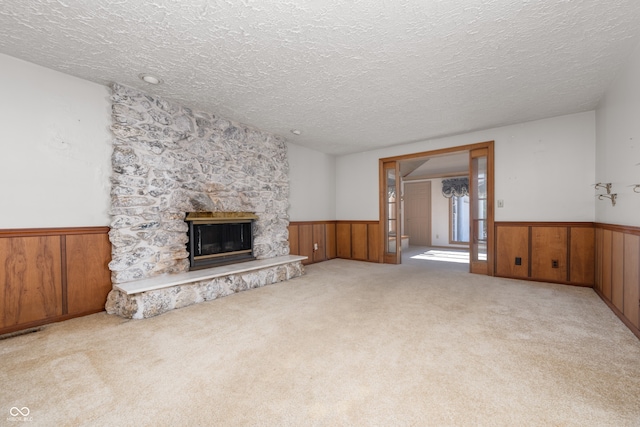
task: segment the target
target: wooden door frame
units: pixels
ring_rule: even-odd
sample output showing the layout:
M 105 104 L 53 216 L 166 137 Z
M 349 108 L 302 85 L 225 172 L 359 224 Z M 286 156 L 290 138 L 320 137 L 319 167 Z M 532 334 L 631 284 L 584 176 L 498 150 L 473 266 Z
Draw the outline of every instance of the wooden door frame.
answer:
M 401 264 L 401 220 L 400 199 L 401 179 L 399 171 L 399 162 L 392 160 L 379 163 L 380 171 L 379 180 L 380 218 L 379 225 L 380 223 L 381 242 L 380 263 Z M 395 184 L 398 202 L 396 204 L 396 227 L 395 254 L 390 254 L 388 250 L 388 237 L 386 232 L 387 220 L 386 212 L 388 199 L 387 201 L 386 169 L 384 167 L 385 163 L 394 163 L 395 174 L 396 178 L 396 184 Z
M 494 140 L 477 143 L 439 149 L 402 155 L 383 158 L 379 158 L 379 224 L 381 237 L 379 243 L 381 254 L 384 254 L 384 210 L 386 206 L 383 195 L 385 194 L 384 183 L 384 174 L 383 163 L 393 161 L 397 162 L 424 157 L 430 157 L 457 153 L 462 152 L 470 152 L 473 150 L 486 148 L 488 152 L 487 179 L 487 198 L 488 212 L 487 225 L 488 229 L 487 236 L 487 273 L 490 277 L 494 275 L 494 205 L 494 189 L 495 181 L 494 176 L 495 172 L 494 161 Z M 379 260 L 380 264 L 384 262 L 384 257 L 380 255 Z M 469 175 L 471 174 L 471 170 L 469 170 Z
M 493 174 L 493 157 L 491 151 L 487 146 L 482 148 L 469 151 L 469 180 L 470 206 L 473 211 L 476 207 L 478 202 L 477 196 L 478 194 L 475 188 L 476 177 L 474 175 L 474 159 L 486 157 L 487 161 L 486 170 L 486 178 L 487 196 L 486 200 L 487 218 L 486 216 L 487 227 L 494 227 L 494 217 L 493 205 L 494 201 L 493 194 L 494 183 Z M 493 239 L 490 238 L 489 230 L 487 230 L 487 260 L 484 262 L 473 260 L 479 249 L 474 247 L 474 242 L 478 234 L 477 225 L 472 211 L 470 215 L 471 230 L 470 231 L 470 244 L 469 248 L 470 260 L 470 272 L 479 274 L 494 275 L 490 272 L 494 266 L 490 267 L 489 263 L 493 263 L 493 257 L 489 258 L 489 250 L 488 245 L 493 243 Z

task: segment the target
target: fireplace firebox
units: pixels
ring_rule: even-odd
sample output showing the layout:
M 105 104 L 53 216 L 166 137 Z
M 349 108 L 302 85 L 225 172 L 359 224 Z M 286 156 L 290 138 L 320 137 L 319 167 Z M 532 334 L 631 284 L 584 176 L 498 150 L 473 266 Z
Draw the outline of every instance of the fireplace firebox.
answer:
M 253 245 L 252 224 L 257 217 L 254 213 L 236 212 L 196 212 L 187 214 L 186 219 L 188 226 L 188 236 L 187 251 L 189 252 L 190 270 L 193 270 L 253 260 Z

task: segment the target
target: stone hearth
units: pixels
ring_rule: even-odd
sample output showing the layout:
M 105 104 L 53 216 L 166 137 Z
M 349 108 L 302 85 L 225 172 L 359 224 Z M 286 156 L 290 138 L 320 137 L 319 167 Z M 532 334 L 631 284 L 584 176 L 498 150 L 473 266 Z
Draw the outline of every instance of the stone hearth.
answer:
M 215 299 L 239 292 L 295 278 L 304 274 L 304 268 L 301 263 L 306 257 L 289 255 L 247 262 L 178 274 L 168 275 L 116 285 L 109 295 L 105 310 L 110 314 L 116 314 L 122 317 L 137 319 L 152 317 L 174 309 L 185 307 L 197 303 Z

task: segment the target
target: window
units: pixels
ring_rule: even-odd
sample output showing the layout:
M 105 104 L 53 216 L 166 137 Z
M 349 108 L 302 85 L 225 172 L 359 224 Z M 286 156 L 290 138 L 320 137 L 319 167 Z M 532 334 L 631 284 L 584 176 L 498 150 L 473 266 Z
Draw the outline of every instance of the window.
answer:
M 469 243 L 469 234 L 470 230 L 469 217 L 469 195 L 461 196 L 457 196 L 453 195 L 450 199 L 450 243 Z

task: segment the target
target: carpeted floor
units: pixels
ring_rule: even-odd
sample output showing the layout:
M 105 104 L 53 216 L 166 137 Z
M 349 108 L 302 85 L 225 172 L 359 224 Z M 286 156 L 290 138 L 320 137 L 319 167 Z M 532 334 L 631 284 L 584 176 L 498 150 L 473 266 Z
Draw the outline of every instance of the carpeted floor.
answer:
M 145 320 L 125 320 L 102 313 L 45 327 L 42 331 L 0 341 L 0 425 L 23 425 L 11 419 L 10 408 L 29 408 L 30 425 L 54 426 L 71 425 L 127 426 L 192 425 L 325 426 L 348 425 L 413 426 L 640 426 L 640 342 L 590 289 L 485 277 L 452 270 L 426 269 L 418 265 L 392 266 L 342 260 L 334 260 L 309 266 L 304 277 L 193 306 Z
M 402 265 L 416 265 L 431 270 L 435 269 L 442 270 L 452 270 L 462 272 L 468 272 L 470 267 L 469 260 L 469 251 L 460 249 L 450 248 L 437 248 L 421 246 L 410 246 L 402 252 Z

